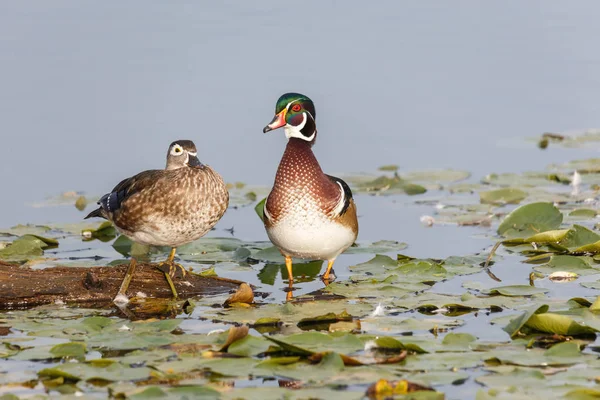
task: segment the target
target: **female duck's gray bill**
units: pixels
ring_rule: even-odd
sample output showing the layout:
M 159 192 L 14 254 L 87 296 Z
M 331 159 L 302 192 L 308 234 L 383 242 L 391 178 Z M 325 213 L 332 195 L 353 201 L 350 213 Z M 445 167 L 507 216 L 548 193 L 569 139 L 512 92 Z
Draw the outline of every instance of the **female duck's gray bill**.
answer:
M 189 155 L 189 158 L 187 164 L 190 167 L 196 167 L 194 168 L 202 167 L 203 165 L 199 160 L 197 156 L 195 156 Z

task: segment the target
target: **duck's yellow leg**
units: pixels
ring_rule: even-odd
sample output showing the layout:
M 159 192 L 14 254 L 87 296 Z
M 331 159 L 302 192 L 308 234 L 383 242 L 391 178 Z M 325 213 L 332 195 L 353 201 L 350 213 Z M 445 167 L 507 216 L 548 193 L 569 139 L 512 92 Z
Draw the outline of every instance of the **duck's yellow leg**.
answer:
M 328 264 L 327 269 L 325 273 L 322 277 L 322 278 L 324 281 L 328 281 L 329 279 L 330 272 L 332 268 L 335 261 L 335 259 L 331 260 L 328 260 Z
M 175 299 L 177 299 L 178 295 L 172 279 L 173 276 L 174 278 L 179 270 L 181 273 L 181 277 L 184 277 L 186 274 L 185 268 L 180 264 L 174 262 L 174 258 L 176 253 L 176 248 L 172 248 L 167 260 L 158 264 L 157 268 L 163 272 L 172 292 Z
M 117 294 L 117 296 L 121 295 L 126 296 L 126 292 L 129 286 L 136 268 L 136 262 L 135 258 L 132 258 L 129 265 L 119 290 Z
M 288 256 L 285 256 L 285 261 L 286 267 L 288 274 L 288 283 L 289 285 L 288 290 L 286 294 L 286 301 L 292 300 L 293 296 L 293 283 L 292 262 L 292 258 Z
M 289 282 L 293 282 L 292 264 L 292 258 L 288 256 L 285 256 L 285 261 L 286 267 L 288 274 L 288 278 Z

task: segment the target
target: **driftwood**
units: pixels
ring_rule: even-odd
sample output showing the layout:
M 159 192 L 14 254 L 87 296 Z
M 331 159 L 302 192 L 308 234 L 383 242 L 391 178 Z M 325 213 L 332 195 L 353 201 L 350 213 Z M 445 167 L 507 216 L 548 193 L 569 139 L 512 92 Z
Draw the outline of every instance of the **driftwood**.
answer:
M 111 307 L 113 298 L 116 294 L 127 269 L 127 264 L 107 267 L 55 267 L 36 270 L 0 261 L 0 310 L 19 309 L 60 302 L 70 305 L 94 308 Z M 242 282 L 223 278 L 202 276 L 188 273 L 185 278 L 172 280 L 181 299 L 192 297 L 226 293 L 236 290 Z M 151 298 L 169 299 L 173 296 L 163 274 L 150 264 L 138 264 L 127 294 L 131 297 L 140 292 Z

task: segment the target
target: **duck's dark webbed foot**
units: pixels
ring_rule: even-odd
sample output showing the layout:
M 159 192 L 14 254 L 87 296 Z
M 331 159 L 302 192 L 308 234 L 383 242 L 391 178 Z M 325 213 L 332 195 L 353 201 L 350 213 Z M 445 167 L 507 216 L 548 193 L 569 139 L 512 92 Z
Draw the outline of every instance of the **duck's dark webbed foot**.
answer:
M 166 261 L 159 263 L 156 268 L 165 273 L 169 274 L 171 278 L 181 278 L 185 277 L 187 273 L 184 267 L 180 264 L 173 261 L 166 260 Z

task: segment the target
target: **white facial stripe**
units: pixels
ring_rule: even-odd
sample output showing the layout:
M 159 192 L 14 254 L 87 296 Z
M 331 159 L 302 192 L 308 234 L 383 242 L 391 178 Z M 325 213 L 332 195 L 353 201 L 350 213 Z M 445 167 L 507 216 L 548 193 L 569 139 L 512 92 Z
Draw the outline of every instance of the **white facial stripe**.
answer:
M 345 193 L 343 187 L 340 182 L 335 182 L 340 186 L 341 192 L 341 197 L 339 202 L 336 206 L 333 211 L 333 214 L 337 216 L 338 215 L 340 214 L 345 204 Z
M 189 152 L 188 150 L 188 154 L 191 156 L 195 156 L 193 157 L 197 156 L 197 152 Z
M 288 124 L 285 125 L 284 128 L 285 133 L 288 140 L 292 137 L 301 139 L 307 141 L 312 141 L 315 137 L 316 131 L 309 137 L 307 137 L 301 133 L 301 129 L 303 129 L 307 121 L 307 117 L 306 112 L 302 112 L 303 120 L 301 124 L 297 126 L 293 126 Z

